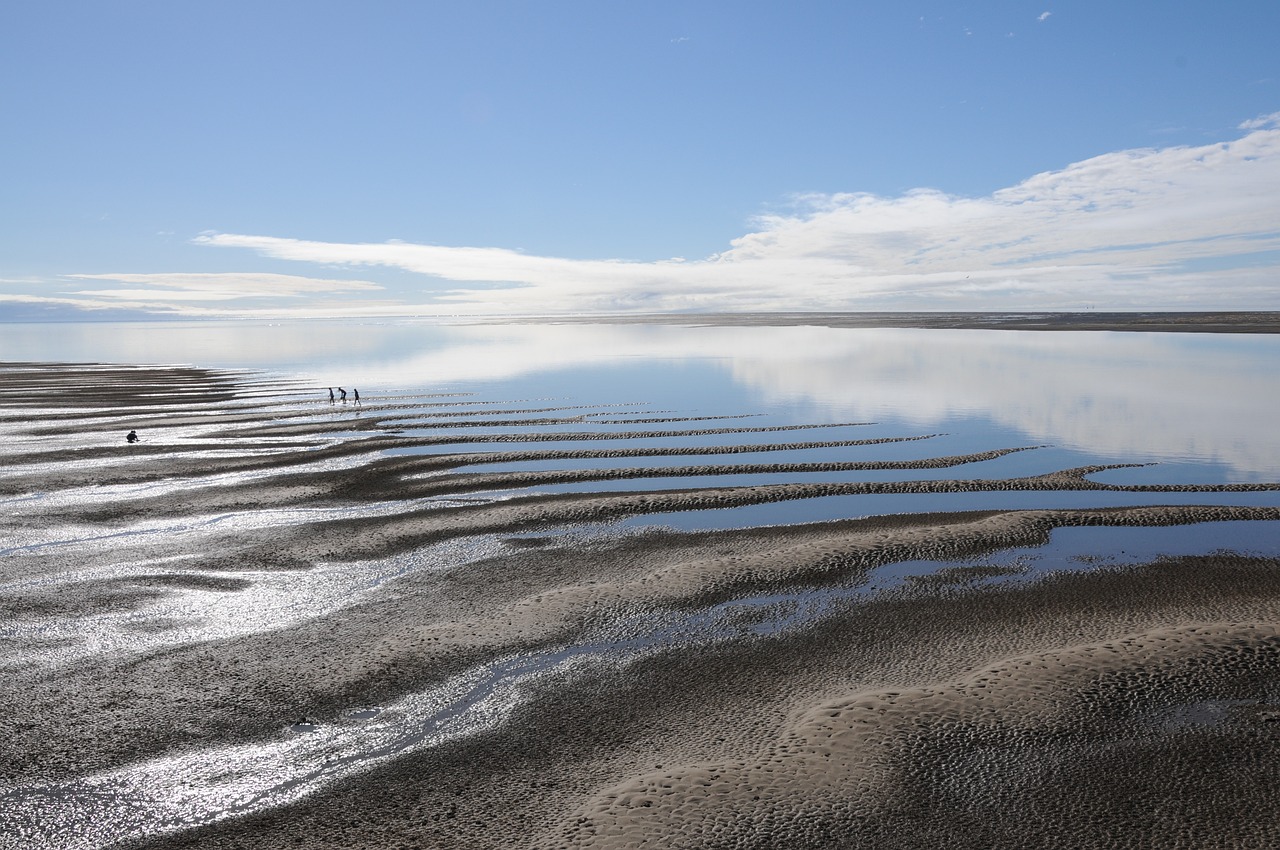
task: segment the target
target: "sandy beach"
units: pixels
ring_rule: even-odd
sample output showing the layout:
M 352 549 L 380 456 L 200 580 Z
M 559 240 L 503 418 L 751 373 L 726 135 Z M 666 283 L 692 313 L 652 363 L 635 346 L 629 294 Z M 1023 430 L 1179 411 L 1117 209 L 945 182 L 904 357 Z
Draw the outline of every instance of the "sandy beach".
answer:
M 1188 503 L 1188 495 L 1274 491 L 1280 484 L 1099 484 L 1094 466 L 1015 478 L 976 478 L 965 466 L 1029 447 L 923 458 L 822 464 L 821 471 L 921 470 L 921 478 L 613 490 L 608 481 L 804 471 L 784 451 L 825 442 L 821 427 L 763 428 L 668 415 L 630 421 L 628 447 L 509 449 L 484 423 L 567 423 L 574 413 L 551 406 L 449 413 L 444 421 L 492 451 L 454 451 L 460 438 L 431 435 L 432 406 L 450 399 L 380 397 L 335 413 L 320 389 L 249 373 L 192 368 L 0 363 L 0 420 L 10 437 L 4 451 L 0 625 L 8 644 L 0 656 L 0 847 L 261 848 L 1273 847 L 1280 843 L 1280 561 L 1226 549 L 1142 564 L 1027 575 L 977 563 L 985 554 L 1046 543 L 1056 529 L 1169 528 L 1198 522 L 1280 522 L 1280 507 Z M 924 494 L 983 491 L 1149 493 L 1123 507 L 915 513 L 725 531 L 619 530 L 606 524 L 622 518 L 862 493 Z M 228 788 L 238 754 L 279 771 L 208 802 L 199 789 L 207 772 Z M 730 434 L 783 453 L 777 463 L 740 462 Z M 656 448 L 655 436 L 696 433 L 707 441 L 698 451 Z M 557 459 L 565 468 L 501 472 L 472 466 Z M 569 482 L 600 487 L 544 494 L 517 490 Z M 938 560 L 934 570 L 896 575 L 895 564 Z M 631 459 L 669 456 L 659 474 Z M 923 438 L 906 433 L 864 441 L 868 446 Z M 113 624 L 110 635 L 80 624 L 97 617 Z

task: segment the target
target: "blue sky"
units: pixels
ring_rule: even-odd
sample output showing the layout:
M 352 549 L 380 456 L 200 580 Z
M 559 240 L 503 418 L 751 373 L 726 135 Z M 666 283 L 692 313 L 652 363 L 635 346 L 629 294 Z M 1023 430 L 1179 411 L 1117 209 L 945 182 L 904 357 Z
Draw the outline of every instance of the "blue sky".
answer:
M 1280 309 L 1280 2 L 1195 2 L 558 2 L 25 2 L 0 4 L 0 320 L 121 316 L 351 316 L 695 310 Z

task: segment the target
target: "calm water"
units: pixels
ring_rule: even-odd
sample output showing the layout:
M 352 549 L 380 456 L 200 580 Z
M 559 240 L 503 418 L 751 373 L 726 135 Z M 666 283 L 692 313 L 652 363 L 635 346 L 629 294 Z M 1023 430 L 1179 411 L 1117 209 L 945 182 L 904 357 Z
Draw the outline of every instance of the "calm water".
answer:
M 379 323 L 180 323 L 0 325 L 0 360 L 166 363 L 267 370 L 313 382 L 359 388 L 366 399 L 394 391 L 461 392 L 476 400 L 523 407 L 572 405 L 621 419 L 664 410 L 679 416 L 752 416 L 736 423 L 755 427 L 797 423 L 873 423 L 838 434 L 815 431 L 778 438 L 808 441 L 905 435 L 945 434 L 934 441 L 877 447 L 875 457 L 919 457 L 1027 445 L 1052 446 L 1060 466 L 1097 462 L 1160 463 L 1155 467 L 1107 473 L 1108 483 L 1273 481 L 1280 478 L 1280 411 L 1280 340 L 1278 336 L 1016 331 L 494 324 L 470 325 L 404 321 Z

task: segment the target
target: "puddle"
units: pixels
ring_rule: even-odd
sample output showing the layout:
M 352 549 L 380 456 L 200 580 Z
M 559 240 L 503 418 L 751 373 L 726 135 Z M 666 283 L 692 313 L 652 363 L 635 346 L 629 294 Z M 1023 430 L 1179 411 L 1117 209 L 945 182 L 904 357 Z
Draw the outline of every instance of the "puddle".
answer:
M 945 567 L 988 567 L 1017 574 L 1017 580 L 1053 572 L 1140 565 L 1166 558 L 1210 554 L 1229 550 L 1247 556 L 1280 558 L 1280 520 L 1211 522 L 1157 527 L 1064 527 L 1053 529 L 1048 542 L 1042 546 L 1003 549 L 977 558 L 946 562 L 932 561 L 906 561 L 891 565 L 892 569 L 916 572 L 930 566 L 935 570 Z M 988 580 L 994 584 L 1014 578 L 996 576 Z

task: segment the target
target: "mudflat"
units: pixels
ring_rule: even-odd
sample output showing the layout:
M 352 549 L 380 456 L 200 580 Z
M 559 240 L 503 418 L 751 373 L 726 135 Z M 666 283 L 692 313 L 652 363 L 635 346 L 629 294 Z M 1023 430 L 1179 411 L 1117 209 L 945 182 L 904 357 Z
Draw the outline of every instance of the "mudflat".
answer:
M 274 848 L 1001 847 L 1272 847 L 1280 843 L 1280 796 L 1274 792 L 1280 734 L 1280 560 L 1223 549 L 1145 564 L 1031 575 L 979 563 L 984 553 L 1043 544 L 1057 528 L 1163 528 L 1202 522 L 1278 522 L 1280 507 L 1166 503 L 1161 494 L 1280 489 L 1280 485 L 1099 485 L 1086 467 L 1015 479 L 976 478 L 965 471 L 994 453 L 822 465 L 824 471 L 932 470 L 920 479 L 614 490 L 609 481 L 798 470 L 802 463 L 734 463 L 739 447 L 713 437 L 752 429 L 679 420 L 633 422 L 625 447 L 505 449 L 511 438 L 484 428 L 498 410 L 461 412 L 446 399 L 385 397 L 335 410 L 315 389 L 258 375 L 189 368 L 7 363 L 0 367 L 5 558 L 0 563 L 0 671 L 0 847 Z M 622 518 L 864 492 L 930 493 L 984 491 L 1120 490 L 1151 495 L 1128 507 L 920 513 L 714 532 L 612 526 Z M 570 410 L 504 410 L 503 426 L 574 422 Z M 760 428 L 754 437 L 777 450 L 814 444 L 812 431 Z M 677 432 L 710 438 L 695 451 L 656 447 L 652 439 Z M 500 464 L 551 458 L 565 468 L 502 472 Z M 494 450 L 457 452 L 444 423 Z M 663 474 L 627 464 L 628 457 L 673 456 Z M 544 494 L 528 489 L 563 481 L 599 487 Z M 896 575 L 895 565 L 936 559 L 938 569 Z

